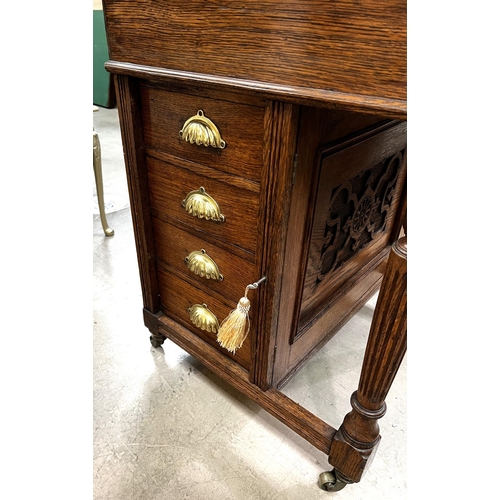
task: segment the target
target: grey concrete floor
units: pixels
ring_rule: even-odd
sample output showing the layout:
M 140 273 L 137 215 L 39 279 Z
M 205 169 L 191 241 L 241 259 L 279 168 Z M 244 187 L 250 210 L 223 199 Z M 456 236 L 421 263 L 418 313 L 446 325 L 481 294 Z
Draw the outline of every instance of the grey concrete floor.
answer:
M 407 497 L 406 478 L 406 358 L 403 363 L 387 399 L 388 413 L 379 421 L 382 440 L 372 465 L 360 482 L 335 493 L 327 493 L 317 486 L 319 473 L 331 469 L 325 456 L 246 397 L 206 369 L 200 362 L 168 340 L 160 349 L 151 348 L 148 330 L 143 326 L 141 293 L 117 113 L 116 109 L 101 108 L 94 115 L 94 126 L 101 140 L 105 198 L 108 223 L 115 231 L 114 237 L 105 237 L 101 226 L 94 189 L 93 253 L 94 257 L 93 303 L 94 315 L 94 500 L 186 499 L 201 500 L 269 500 L 280 499 L 399 500 Z M 350 410 L 349 399 L 357 385 L 376 295 L 359 312 L 283 389 L 284 393 L 335 427 L 339 427 L 345 414 Z

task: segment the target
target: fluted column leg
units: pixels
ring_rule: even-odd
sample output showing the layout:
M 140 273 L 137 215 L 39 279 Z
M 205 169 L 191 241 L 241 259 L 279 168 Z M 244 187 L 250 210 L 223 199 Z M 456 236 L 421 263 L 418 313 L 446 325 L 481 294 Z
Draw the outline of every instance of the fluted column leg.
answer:
M 393 244 L 375 309 L 361 372 L 358 390 L 354 392 L 351 398 L 352 411 L 346 415 L 340 428 L 334 437 L 329 456 L 329 460 L 339 480 L 348 483 L 359 481 L 373 458 L 381 438 L 377 420 L 385 414 L 386 408 L 385 399 L 405 354 L 407 337 L 407 242 L 405 236 Z

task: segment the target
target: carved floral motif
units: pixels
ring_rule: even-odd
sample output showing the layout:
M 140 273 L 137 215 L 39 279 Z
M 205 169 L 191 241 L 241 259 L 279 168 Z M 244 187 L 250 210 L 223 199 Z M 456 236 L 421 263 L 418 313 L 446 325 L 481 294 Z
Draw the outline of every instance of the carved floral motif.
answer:
M 323 243 L 320 254 L 320 258 L 316 286 L 320 283 L 328 273 L 335 271 L 351 258 L 355 253 L 364 248 L 376 237 L 377 233 L 383 232 L 386 226 L 386 218 L 392 202 L 395 187 L 403 156 L 403 151 L 401 151 L 339 186 L 332 189 L 328 214 L 325 222 Z

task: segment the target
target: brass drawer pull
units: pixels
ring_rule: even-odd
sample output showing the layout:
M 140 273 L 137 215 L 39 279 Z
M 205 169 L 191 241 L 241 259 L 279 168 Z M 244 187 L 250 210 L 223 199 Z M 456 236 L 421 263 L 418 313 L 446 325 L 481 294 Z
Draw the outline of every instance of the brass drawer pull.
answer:
M 200 329 L 208 332 L 217 333 L 219 328 L 219 323 L 217 318 L 213 312 L 209 310 L 207 304 L 193 304 L 188 310 L 190 317 L 191 322 Z
M 182 201 L 182 205 L 188 213 L 201 219 L 202 218 L 219 222 L 225 222 L 225 216 L 221 214 L 218 203 L 205 191 L 204 187 L 200 187 L 199 190 L 196 190 L 189 192 L 185 199 Z
M 200 251 L 192 251 L 184 260 L 188 267 L 188 269 L 197 275 L 211 279 L 222 281 L 224 276 L 220 272 L 218 267 L 214 260 L 208 255 L 204 249 Z
M 203 111 L 199 110 L 196 115 L 186 120 L 179 134 L 182 139 L 192 144 L 203 145 L 207 147 L 210 146 L 222 149 L 226 147 L 226 142 L 222 139 L 218 129 L 214 123 L 204 115 Z

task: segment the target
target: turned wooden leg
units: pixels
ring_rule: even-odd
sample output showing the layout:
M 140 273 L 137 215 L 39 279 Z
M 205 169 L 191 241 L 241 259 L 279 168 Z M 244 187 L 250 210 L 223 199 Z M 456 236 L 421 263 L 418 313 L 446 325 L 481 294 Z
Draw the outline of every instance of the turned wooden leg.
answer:
M 354 392 L 351 398 L 352 411 L 346 415 L 340 428 L 334 437 L 329 456 L 329 462 L 334 468 L 337 479 L 345 483 L 358 482 L 373 458 L 381 438 L 377 421 L 386 413 L 385 399 L 405 354 L 407 339 L 407 289 L 406 285 L 407 273 L 407 242 L 405 236 L 393 244 L 374 313 L 361 372 L 358 390 Z

